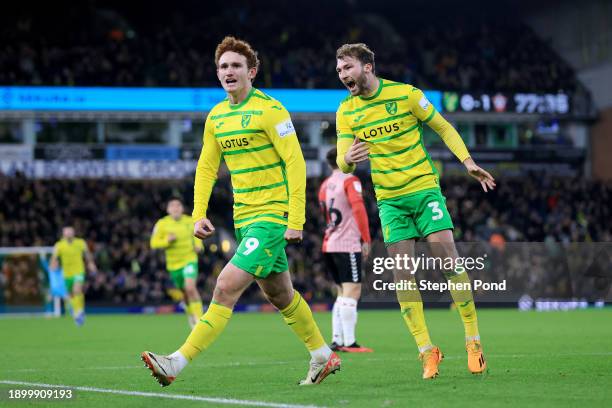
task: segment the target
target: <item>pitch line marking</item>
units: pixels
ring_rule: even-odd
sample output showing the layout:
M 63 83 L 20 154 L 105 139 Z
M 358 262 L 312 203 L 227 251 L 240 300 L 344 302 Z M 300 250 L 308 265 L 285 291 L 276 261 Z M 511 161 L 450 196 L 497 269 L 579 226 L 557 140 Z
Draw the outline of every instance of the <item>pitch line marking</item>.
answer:
M 92 392 L 132 396 L 181 400 L 197 401 L 233 405 L 252 406 L 276 408 L 323 408 L 323 407 L 312 405 L 301 405 L 249 400 L 230 399 L 226 398 L 206 397 L 202 397 L 189 395 L 146 392 L 121 390 L 82 386 L 76 386 L 53 384 L 25 382 L 20 381 L 0 380 L 0 384 L 17 385 L 33 387 L 50 388 L 63 388 L 87 392 Z

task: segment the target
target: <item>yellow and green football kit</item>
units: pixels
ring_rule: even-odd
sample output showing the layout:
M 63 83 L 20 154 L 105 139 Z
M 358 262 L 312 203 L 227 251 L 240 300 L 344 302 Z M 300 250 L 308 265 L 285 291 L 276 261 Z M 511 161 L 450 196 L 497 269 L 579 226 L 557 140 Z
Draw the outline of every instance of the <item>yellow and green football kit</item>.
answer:
M 194 224 L 191 217 L 187 215 L 183 215 L 177 221 L 169 215 L 159 219 L 155 225 L 150 242 L 151 249 L 163 249 L 166 257 L 166 267 L 175 285 L 180 289 L 184 288 L 184 278 L 197 279 L 198 269 L 198 265 L 196 249 L 202 248 L 202 242 L 193 236 Z M 176 238 L 173 242 L 168 242 L 168 235 L 173 234 Z
M 185 286 L 185 279 L 190 279 L 197 280 L 198 272 L 198 261 L 196 249 L 201 249 L 203 246 L 201 241 L 193 236 L 194 224 L 191 216 L 183 215 L 177 220 L 169 215 L 167 215 L 156 222 L 150 241 L 151 249 L 164 249 L 166 260 L 166 267 L 175 286 L 180 290 L 184 290 Z M 203 313 L 202 301 L 189 300 L 184 311 L 188 315 L 193 315 L 198 319 Z M 171 234 L 175 235 L 175 240 L 169 242 L 167 237 Z
M 87 250 L 87 246 L 84 240 L 80 238 L 75 238 L 70 241 L 62 239 L 57 242 L 54 247 L 54 251 L 60 261 L 65 282 L 69 293 L 71 293 L 74 283 L 83 283 L 85 274 L 85 264 L 83 258 Z
M 230 173 L 234 199 L 233 211 L 236 234 L 239 245 L 231 263 L 259 278 L 264 278 L 270 273 L 279 273 L 287 270 L 284 235 L 286 228 L 302 230 L 305 219 L 305 202 L 306 168 L 300 145 L 289 114 L 282 104 L 253 87 L 245 100 L 239 104 L 233 105 L 226 99 L 215 106 L 210 112 L 206 120 L 203 141 L 203 146 L 196 170 L 193 219 L 197 220 L 205 217 L 210 196 L 221 160 L 225 161 Z
M 344 157 L 355 138 L 368 144 L 372 178 L 379 208 L 385 244 L 389 244 L 403 240 L 425 236 L 433 232 L 454 228 L 446 207 L 445 200 L 439 189 L 439 175 L 422 141 L 423 124 L 427 124 L 438 133 L 449 148 L 461 162 L 468 158 L 469 154 L 461 138 L 456 131 L 435 109 L 421 90 L 407 84 L 380 79 L 376 93 L 369 97 L 349 96 L 341 104 L 336 114 L 338 162 L 341 171 L 352 172 L 356 166 L 346 164 Z
M 423 123 L 432 128 L 461 162 L 470 157 L 467 148 L 456 130 L 439 114 L 420 89 L 407 84 L 380 79 L 376 93 L 369 97 L 349 96 L 341 103 L 336 115 L 337 137 L 337 164 L 343 172 L 352 172 L 356 166 L 346 164 L 344 156 L 356 138 L 368 144 L 371 176 L 374 185 L 385 243 L 389 245 L 403 240 L 424 237 L 434 232 L 454 228 L 446 206 L 446 201 L 439 188 L 439 175 L 423 143 Z M 421 352 L 430 350 L 431 343 L 425 321 L 420 293 L 416 291 L 406 294 L 397 293 L 403 317 Z M 450 291 L 464 323 L 466 339 L 479 339 L 475 307 L 470 293 Z M 467 273 L 459 273 L 449 279 L 454 282 L 470 282 Z
M 59 258 L 61 265 L 64 279 L 68 293 L 70 297 L 70 302 L 74 316 L 79 316 L 83 312 L 85 304 L 84 294 L 73 295 L 72 293 L 75 283 L 83 283 L 85 276 L 85 264 L 83 258 L 87 251 L 87 247 L 86 243 L 83 239 L 74 237 L 71 241 L 63 238 L 56 243 L 54 247 L 54 253 Z
M 238 248 L 230 263 L 258 278 L 266 278 L 271 273 L 281 273 L 288 270 L 284 234 L 287 228 L 302 230 L 305 219 L 306 166 L 297 136 L 289 115 L 283 105 L 257 89 L 252 88 L 243 102 L 233 105 L 226 99 L 215 106 L 209 113 L 205 125 L 203 146 L 196 171 L 193 219 L 198 220 L 206 216 L 208 203 L 221 159 L 225 160 L 231 176 L 234 199 L 234 219 Z M 185 357 L 190 360 L 209 347 L 224 330 L 232 315 L 233 309 L 213 301 L 179 351 Z M 313 318 L 310 308 L 295 289 L 292 301 L 280 311 L 287 324 L 312 354 L 327 346 Z

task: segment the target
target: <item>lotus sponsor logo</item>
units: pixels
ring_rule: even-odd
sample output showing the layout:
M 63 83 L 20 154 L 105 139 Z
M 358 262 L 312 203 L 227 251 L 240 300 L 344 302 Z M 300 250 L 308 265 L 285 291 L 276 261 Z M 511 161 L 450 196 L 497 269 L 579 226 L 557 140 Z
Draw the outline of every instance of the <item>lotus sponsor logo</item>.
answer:
M 240 147 L 244 147 L 249 145 L 249 141 L 246 136 L 241 138 L 238 138 L 226 139 L 220 142 L 220 145 L 224 148 Z
M 392 132 L 396 132 L 400 130 L 400 126 L 399 123 L 392 123 L 392 124 L 380 126 L 378 127 L 372 128 L 366 131 L 364 130 L 362 133 L 361 138 L 365 139 L 369 139 L 378 136 L 387 134 Z

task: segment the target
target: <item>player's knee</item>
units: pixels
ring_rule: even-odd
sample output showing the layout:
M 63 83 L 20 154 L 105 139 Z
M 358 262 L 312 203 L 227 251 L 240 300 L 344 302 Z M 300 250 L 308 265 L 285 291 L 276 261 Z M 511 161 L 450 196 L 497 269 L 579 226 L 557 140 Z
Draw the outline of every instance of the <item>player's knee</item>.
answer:
M 218 278 L 214 291 L 213 295 L 215 300 L 223 304 L 231 304 L 233 305 L 236 301 L 238 296 L 238 292 L 233 286 L 229 280 L 221 278 Z
M 268 301 L 274 305 L 277 309 L 283 309 L 291 303 L 292 299 L 292 291 L 280 290 L 282 291 L 265 292 L 265 295 Z

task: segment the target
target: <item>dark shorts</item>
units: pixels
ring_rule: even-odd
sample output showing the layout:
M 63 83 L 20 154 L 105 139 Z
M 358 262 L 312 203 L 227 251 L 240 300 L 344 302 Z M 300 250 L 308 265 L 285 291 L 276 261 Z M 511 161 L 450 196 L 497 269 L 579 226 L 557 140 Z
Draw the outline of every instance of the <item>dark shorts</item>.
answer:
M 350 253 L 326 252 L 323 255 L 326 268 L 332 277 L 335 283 L 339 285 L 343 283 L 361 283 L 362 279 L 361 262 L 361 253 Z

